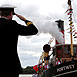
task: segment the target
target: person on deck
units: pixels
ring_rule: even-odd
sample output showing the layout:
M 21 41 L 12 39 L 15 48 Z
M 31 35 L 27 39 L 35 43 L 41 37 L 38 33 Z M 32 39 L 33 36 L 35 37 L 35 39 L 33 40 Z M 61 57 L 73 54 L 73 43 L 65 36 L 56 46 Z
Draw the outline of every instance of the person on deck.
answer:
M 59 58 L 56 58 L 56 65 L 62 64 L 61 63 Z
M 38 74 L 33 74 L 32 77 L 39 77 Z
M 0 16 L 1 14 L 0 21 L 0 51 L 1 49 L 0 56 L 0 65 L 1 69 L 2 77 L 19 77 L 19 74 L 23 73 L 22 72 L 21 64 L 19 58 L 18 54 L 17 53 L 17 44 L 19 35 L 23 36 L 34 35 L 38 33 L 38 30 L 33 23 L 22 16 L 18 14 L 15 14 L 14 11 L 14 7 L 1 6 L 0 9 Z M 26 26 L 19 24 L 14 20 L 12 20 L 13 16 L 14 15 L 15 15 L 20 19 L 25 22 Z

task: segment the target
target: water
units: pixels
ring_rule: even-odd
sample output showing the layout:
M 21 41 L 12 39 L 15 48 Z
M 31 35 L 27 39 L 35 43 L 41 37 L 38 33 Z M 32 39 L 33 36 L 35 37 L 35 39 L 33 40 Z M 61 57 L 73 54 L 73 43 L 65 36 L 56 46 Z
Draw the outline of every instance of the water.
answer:
M 30 74 L 25 74 L 23 75 L 18 76 L 20 77 L 32 77 L 32 75 Z

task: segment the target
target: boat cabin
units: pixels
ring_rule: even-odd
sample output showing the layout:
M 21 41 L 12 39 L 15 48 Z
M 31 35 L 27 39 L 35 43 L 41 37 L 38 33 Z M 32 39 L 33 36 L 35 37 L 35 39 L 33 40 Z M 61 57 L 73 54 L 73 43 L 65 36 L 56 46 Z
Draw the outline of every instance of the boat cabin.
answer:
M 53 50 L 54 54 L 52 55 L 56 55 L 56 58 L 62 58 L 60 59 L 64 60 L 66 59 L 67 61 L 71 60 L 70 48 L 70 44 L 63 44 L 65 45 L 61 44 L 57 44 L 57 45 L 53 47 Z M 73 48 L 74 59 L 77 59 L 77 44 L 75 44 L 74 43 Z

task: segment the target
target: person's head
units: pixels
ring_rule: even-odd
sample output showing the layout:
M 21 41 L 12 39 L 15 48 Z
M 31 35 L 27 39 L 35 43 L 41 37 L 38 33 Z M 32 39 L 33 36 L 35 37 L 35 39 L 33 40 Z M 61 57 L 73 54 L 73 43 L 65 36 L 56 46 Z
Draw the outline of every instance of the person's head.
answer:
M 1 11 L 1 17 L 5 17 L 9 20 L 12 20 L 13 16 L 13 12 L 11 11 Z
M 5 17 L 9 20 L 12 20 L 14 13 L 14 9 L 15 7 L 11 5 L 7 4 L 3 4 L 5 5 L 1 5 L 0 8 L 0 13 L 1 17 Z

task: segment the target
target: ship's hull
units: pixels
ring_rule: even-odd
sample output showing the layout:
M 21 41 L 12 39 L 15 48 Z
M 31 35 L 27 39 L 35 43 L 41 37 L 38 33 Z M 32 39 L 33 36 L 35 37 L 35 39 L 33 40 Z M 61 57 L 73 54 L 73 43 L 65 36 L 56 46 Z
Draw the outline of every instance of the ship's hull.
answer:
M 67 77 L 65 76 L 73 77 L 77 77 L 77 60 L 73 60 L 75 61 L 71 61 L 60 64 L 55 66 L 51 66 L 51 68 L 45 71 L 41 74 L 40 73 L 39 77 Z

